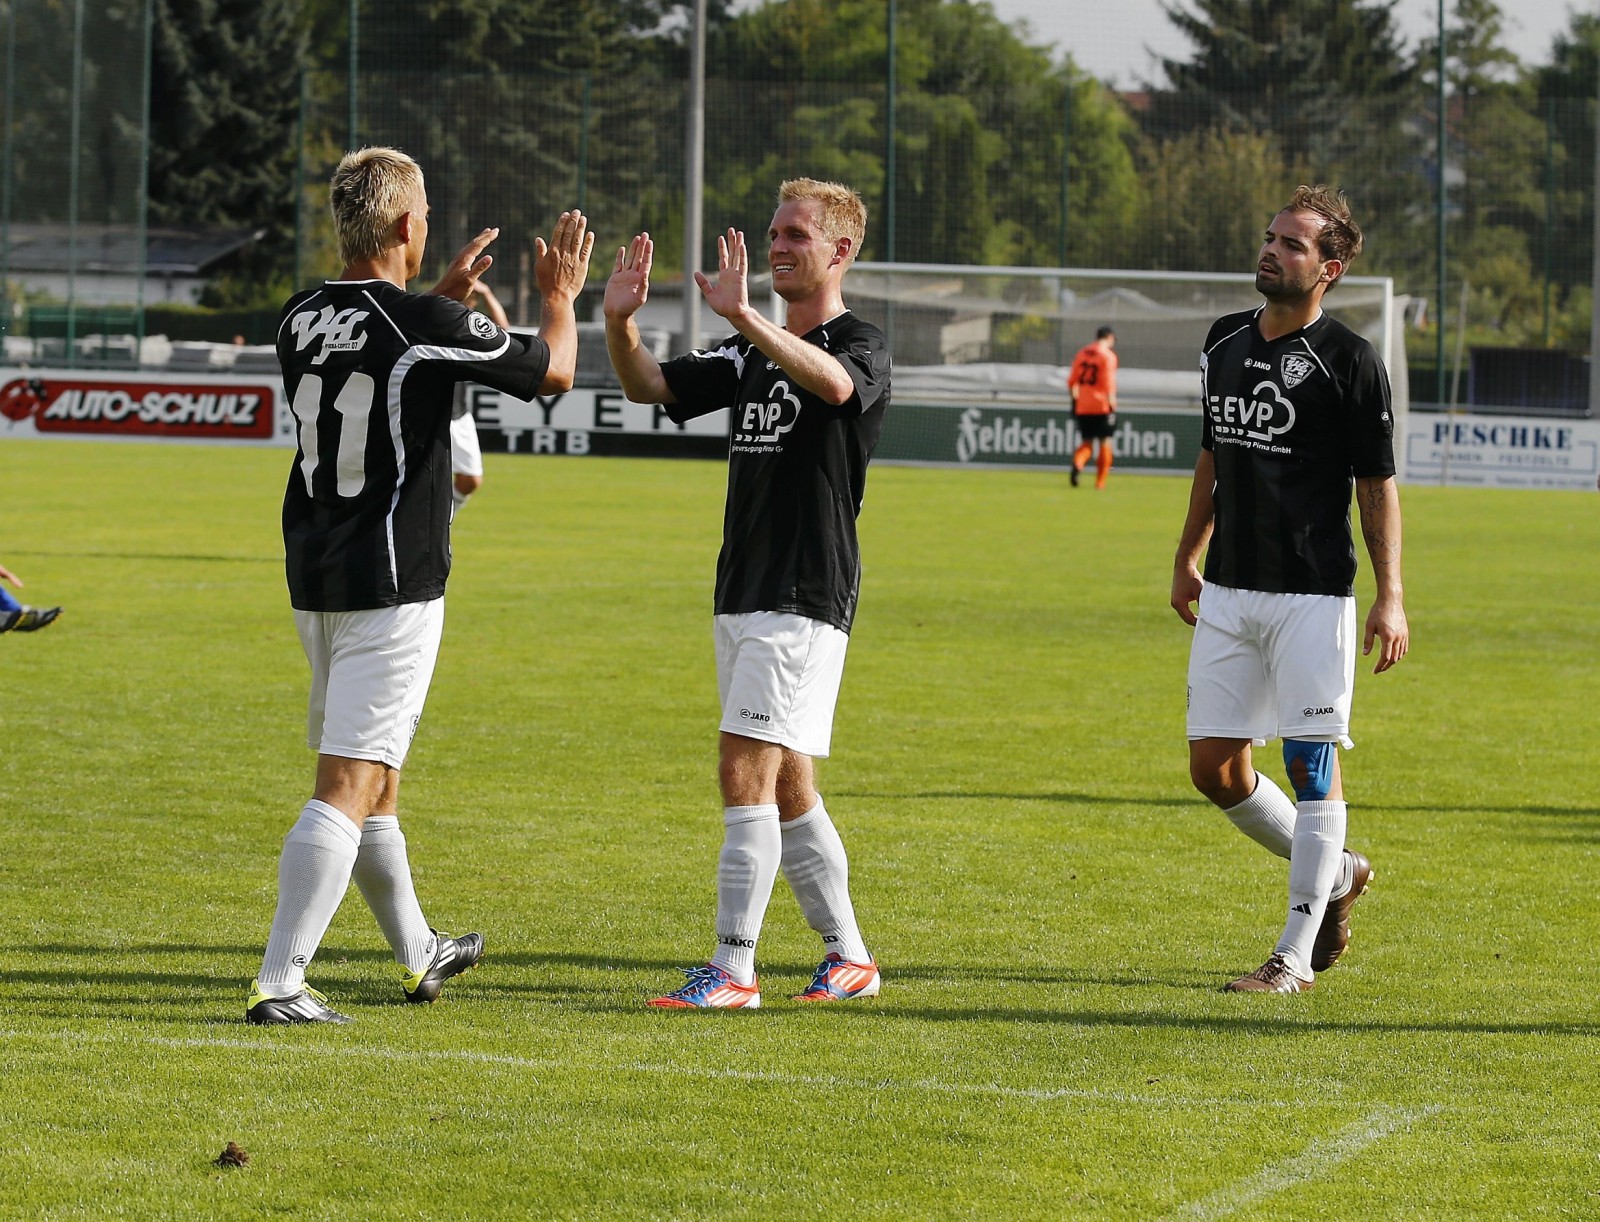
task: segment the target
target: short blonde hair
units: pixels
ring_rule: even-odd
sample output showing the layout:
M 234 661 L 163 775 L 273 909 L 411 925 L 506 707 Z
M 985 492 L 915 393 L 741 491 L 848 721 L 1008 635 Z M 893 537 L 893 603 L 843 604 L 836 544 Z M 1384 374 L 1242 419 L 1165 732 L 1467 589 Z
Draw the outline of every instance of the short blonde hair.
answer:
M 778 191 L 779 203 L 813 200 L 821 203 L 823 209 L 822 224 L 825 236 L 831 241 L 844 237 L 850 238 L 852 243 L 850 257 L 852 261 L 859 255 L 865 235 L 867 216 L 866 206 L 859 195 L 851 188 L 842 184 L 806 178 L 783 181 Z
M 379 257 L 390 243 L 390 229 L 403 214 L 424 208 L 426 195 L 422 170 L 415 160 L 395 148 L 367 147 L 343 156 L 330 182 L 330 203 L 341 259 L 346 266 Z

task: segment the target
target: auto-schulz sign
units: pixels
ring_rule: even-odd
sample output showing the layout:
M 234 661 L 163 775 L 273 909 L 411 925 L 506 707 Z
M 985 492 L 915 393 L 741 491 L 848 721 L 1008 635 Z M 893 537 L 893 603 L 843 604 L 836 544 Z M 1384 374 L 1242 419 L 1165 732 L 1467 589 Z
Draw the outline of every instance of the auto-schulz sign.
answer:
M 186 438 L 270 440 L 273 436 L 276 395 L 273 386 L 233 381 L 191 381 L 43 374 L 13 377 L 0 386 L 0 414 L 7 422 L 6 431 L 29 427 L 38 434 L 84 434 Z

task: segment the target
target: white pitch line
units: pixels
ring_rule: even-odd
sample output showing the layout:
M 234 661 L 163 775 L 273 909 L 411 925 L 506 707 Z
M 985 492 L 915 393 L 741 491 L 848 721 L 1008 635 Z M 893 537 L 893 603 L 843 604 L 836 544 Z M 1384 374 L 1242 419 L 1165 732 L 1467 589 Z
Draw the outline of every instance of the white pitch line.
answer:
M 1411 1110 L 1383 1106 L 1325 1141 L 1315 1141 L 1298 1154 L 1269 1165 L 1261 1170 L 1181 1207 L 1172 1217 L 1212 1219 L 1221 1218 L 1283 1190 L 1314 1179 L 1330 1171 L 1380 1141 L 1396 1130 L 1441 1110 L 1438 1104 Z
M 936 1079 L 846 1078 L 834 1075 L 807 1075 L 764 1070 L 706 1069 L 638 1061 L 622 1061 L 603 1068 L 632 1073 L 716 1080 L 744 1081 L 815 1088 L 840 1088 L 868 1092 L 900 1090 L 1045 1102 L 1064 1099 L 1149 1107 L 1211 1108 L 1244 1107 L 1288 1108 L 1300 1104 L 1283 1100 L 1198 1099 L 1191 1096 L 1157 1096 L 1089 1088 L 1016 1087 L 998 1083 L 958 1083 Z M 142 1036 L 103 1033 L 66 1035 L 0 1030 L 0 1034 L 11 1039 L 32 1038 L 50 1042 L 140 1044 L 171 1048 L 210 1048 L 355 1059 L 430 1060 L 461 1061 L 536 1071 L 572 1069 L 570 1059 L 540 1059 L 467 1050 L 419 1050 L 319 1045 L 289 1045 L 228 1038 Z

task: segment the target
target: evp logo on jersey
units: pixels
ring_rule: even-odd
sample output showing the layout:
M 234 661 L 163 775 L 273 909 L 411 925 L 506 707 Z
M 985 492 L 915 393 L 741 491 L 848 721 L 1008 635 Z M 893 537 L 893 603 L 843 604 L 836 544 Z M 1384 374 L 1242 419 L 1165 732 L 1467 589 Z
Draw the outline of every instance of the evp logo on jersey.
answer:
M 1211 396 L 1207 405 L 1214 433 L 1217 439 L 1268 443 L 1293 428 L 1296 416 L 1293 404 L 1272 381 L 1262 381 L 1256 385 L 1250 398 L 1239 396 Z
M 357 336 L 356 329 L 368 316 L 369 312 L 352 308 L 338 311 L 330 305 L 317 312 L 306 310 L 296 314 L 290 321 L 290 328 L 296 338 L 296 351 L 302 351 L 315 339 L 322 339 L 321 351 L 310 362 L 315 365 L 323 364 L 330 353 L 344 351 L 359 351 L 365 344 L 368 337 L 364 330 Z
M 746 403 L 738 409 L 732 441 L 737 448 L 754 450 L 777 449 L 779 439 L 797 424 L 801 404 L 786 381 L 780 379 L 771 387 L 771 401 Z

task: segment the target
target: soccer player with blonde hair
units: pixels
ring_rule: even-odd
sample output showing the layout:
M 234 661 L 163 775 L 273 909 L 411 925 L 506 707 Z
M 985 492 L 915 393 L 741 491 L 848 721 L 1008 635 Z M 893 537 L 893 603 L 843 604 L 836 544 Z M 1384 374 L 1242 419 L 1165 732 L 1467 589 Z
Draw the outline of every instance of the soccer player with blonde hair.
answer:
M 398 149 L 370 148 L 347 154 L 334 173 L 329 196 L 344 268 L 339 278 L 294 295 L 284 307 L 276 348 L 299 433 L 282 509 L 288 587 L 295 623 L 312 672 L 307 743 L 318 755 L 313 794 L 286 837 L 279 862 L 277 904 L 262 964 L 245 1009 L 248 1022 L 269 1025 L 349 1021 L 306 984 L 306 970 L 353 878 L 392 947 L 406 1000 L 431 1003 L 448 980 L 476 963 L 485 949 L 481 933 L 453 937 L 430 928 L 415 893 L 397 810 L 400 770 L 423 710 L 441 639 L 445 587 L 450 567 L 451 473 L 450 421 L 455 385 L 469 379 L 525 400 L 571 388 L 578 344 L 573 302 L 585 283 L 592 244 L 581 212 L 562 213 L 549 244 L 536 239 L 536 275 L 543 311 L 540 337 L 522 340 L 463 304 L 493 260 L 483 252 L 499 231 L 485 228 L 460 252 L 431 294 L 417 295 L 404 288 L 421 270 L 430 212 L 420 167 Z
M 850 898 L 845 848 L 815 786 L 813 761 L 830 751 L 833 716 L 859 590 L 860 562 L 856 528 L 868 466 L 888 406 L 891 362 L 883 333 L 845 308 L 840 286 L 864 239 L 866 211 L 858 195 L 843 185 L 799 178 L 782 184 L 767 238 L 773 290 L 787 302 L 787 321 L 781 328 L 750 305 L 747 289 L 749 258 L 744 233 L 730 228 L 720 240 L 717 280 L 695 273 L 706 302 L 735 332 L 711 347 L 659 365 L 642 343 L 633 316 L 647 299 L 654 244 L 646 233 L 618 251 L 604 302 L 608 351 L 629 399 L 663 404 L 676 422 L 724 409 L 731 411 L 728 491 L 714 597 L 714 646 L 722 712 L 718 762 L 725 831 L 717 871 L 716 951 L 708 964 L 691 970 L 684 986 L 649 1003 L 658 1008 L 755 1008 L 761 1003 L 755 968 L 756 943 L 776 876 L 781 869 L 823 945 L 824 957 L 798 1000 L 822 1003 L 877 995 L 879 969 L 863 940 Z

